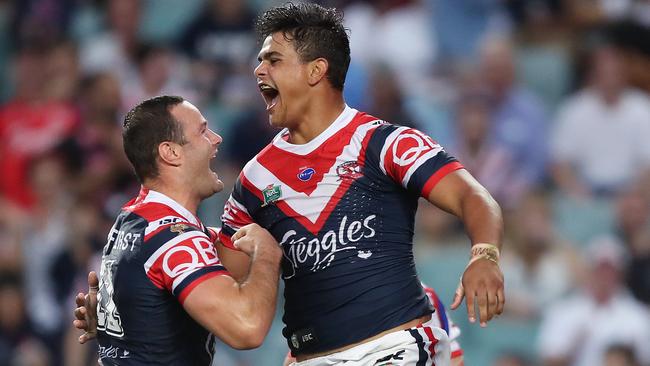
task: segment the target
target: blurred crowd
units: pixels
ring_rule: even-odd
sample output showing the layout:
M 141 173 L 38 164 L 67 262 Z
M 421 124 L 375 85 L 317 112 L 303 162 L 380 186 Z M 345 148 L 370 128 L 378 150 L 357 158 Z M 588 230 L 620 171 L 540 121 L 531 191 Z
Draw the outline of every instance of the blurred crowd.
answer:
M 331 0 L 318 3 L 343 10 L 351 39 L 352 60 L 345 87 L 346 103 L 390 122 L 417 127 L 437 140 L 489 189 L 504 209 L 506 228 L 502 266 L 506 279 L 507 311 L 485 330 L 468 324 L 464 310 L 451 315 L 460 326 L 467 366 L 650 366 L 650 96 L 650 0 Z M 245 0 L 0 0 L 0 365 L 95 365 L 95 346 L 78 346 L 71 324 L 74 294 L 86 290 L 86 272 L 96 269 L 107 233 L 120 207 L 140 189 L 121 147 L 121 122 L 126 111 L 145 98 L 163 94 L 182 95 L 200 108 L 214 130 L 224 137 L 216 168 L 228 188 L 200 208 L 203 221 L 218 226 L 223 203 L 240 168 L 277 133 L 269 126 L 253 74 L 259 44 L 252 30 L 254 17 L 279 1 Z M 448 303 L 467 260 L 469 243 L 456 219 L 424 203 L 417 217 L 416 257 L 423 281 L 433 286 Z M 286 352 L 279 317 L 261 351 L 235 352 L 219 346 L 215 365 L 279 365 Z

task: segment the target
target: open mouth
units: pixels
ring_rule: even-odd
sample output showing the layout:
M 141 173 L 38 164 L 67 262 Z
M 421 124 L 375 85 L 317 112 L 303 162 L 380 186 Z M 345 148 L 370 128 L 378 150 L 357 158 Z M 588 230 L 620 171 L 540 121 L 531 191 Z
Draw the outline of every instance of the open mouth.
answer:
M 276 105 L 279 99 L 279 94 L 278 90 L 265 83 L 259 83 L 258 86 L 267 106 L 265 110 L 270 111 Z
M 215 165 L 212 161 L 216 158 L 218 151 L 219 150 L 215 150 L 208 163 L 208 167 L 212 174 L 218 178 L 218 175 L 215 170 Z

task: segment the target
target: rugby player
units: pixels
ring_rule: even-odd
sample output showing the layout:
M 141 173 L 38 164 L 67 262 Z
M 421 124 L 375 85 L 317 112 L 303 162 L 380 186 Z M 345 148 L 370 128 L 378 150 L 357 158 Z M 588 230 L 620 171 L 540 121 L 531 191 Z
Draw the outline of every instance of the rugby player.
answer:
M 449 365 L 451 355 L 448 335 L 431 321 L 433 308 L 417 278 L 412 249 L 414 219 L 418 198 L 423 197 L 438 207 L 457 216 L 463 222 L 472 245 L 469 263 L 464 271 L 451 308 L 456 310 L 465 298 L 469 322 L 476 322 L 476 312 L 481 326 L 502 312 L 505 300 L 502 274 L 498 264 L 503 226 L 500 208 L 490 195 L 463 167 L 430 137 L 417 130 L 392 124 L 347 106 L 343 98 L 343 84 L 350 59 L 349 41 L 338 12 L 313 4 L 289 4 L 268 10 L 258 19 L 257 28 L 263 42 L 255 74 L 272 125 L 282 129 L 268 146 L 245 166 L 226 205 L 216 245 L 222 263 L 236 277 L 248 269 L 250 258 L 235 247 L 233 237 L 238 229 L 254 222 L 269 230 L 283 248 L 282 275 L 285 282 L 284 335 L 298 365 L 380 364 L 405 365 Z
M 197 108 L 180 97 L 162 96 L 147 100 L 132 109 L 125 118 L 123 136 L 125 152 L 142 184 L 140 194 L 124 206 L 109 234 L 103 253 L 96 302 L 96 318 L 86 319 L 86 307 L 76 310 L 75 326 L 89 329 L 92 334 L 85 334 L 79 339 L 83 342 L 94 336 L 95 326 L 99 349 L 99 357 L 102 365 L 211 365 L 215 335 L 232 347 L 240 349 L 256 348 L 260 345 L 269 329 L 275 312 L 281 250 L 271 235 L 256 224 L 243 227 L 233 237 L 235 247 L 250 258 L 251 266 L 244 281 L 236 282 L 220 262 L 213 243 L 216 234 L 207 229 L 196 216 L 196 210 L 202 200 L 223 189 L 223 184 L 210 168 L 210 161 L 216 156 L 221 137 L 207 127 L 207 123 Z M 91 286 L 97 286 L 95 273 L 91 273 L 88 280 Z
M 450 353 L 447 334 L 431 323 L 432 308 L 417 277 L 412 250 L 414 219 L 418 198 L 422 197 L 462 220 L 472 244 L 471 257 L 451 307 L 456 309 L 465 297 L 470 322 L 476 322 L 476 311 L 482 326 L 502 312 L 504 303 L 503 278 L 498 262 L 503 223 L 500 208 L 490 195 L 463 167 L 430 137 L 415 129 L 395 125 L 347 106 L 343 98 L 343 85 L 350 59 L 349 42 L 339 12 L 313 4 L 288 4 L 266 11 L 257 21 L 257 31 L 263 41 L 255 74 L 272 125 L 282 129 L 270 143 L 245 166 L 225 207 L 218 244 L 224 265 L 228 268 L 245 267 L 246 257 L 232 248 L 230 235 L 244 225 L 255 222 L 268 229 L 283 248 L 282 275 L 285 282 L 284 335 L 298 365 L 336 365 L 351 362 L 368 365 L 388 358 L 392 364 L 449 365 Z

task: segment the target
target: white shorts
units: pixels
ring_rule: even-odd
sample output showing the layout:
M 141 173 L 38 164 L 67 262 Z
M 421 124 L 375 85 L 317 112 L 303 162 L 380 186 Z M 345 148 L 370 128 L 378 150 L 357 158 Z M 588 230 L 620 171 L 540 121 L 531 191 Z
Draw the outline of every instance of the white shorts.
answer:
M 406 365 L 421 366 L 449 366 L 451 355 L 449 339 L 445 331 L 440 328 L 431 326 L 432 321 L 428 321 L 417 327 L 393 332 L 385 335 L 375 340 L 361 344 L 350 349 L 292 364 L 292 366 L 400 366 Z

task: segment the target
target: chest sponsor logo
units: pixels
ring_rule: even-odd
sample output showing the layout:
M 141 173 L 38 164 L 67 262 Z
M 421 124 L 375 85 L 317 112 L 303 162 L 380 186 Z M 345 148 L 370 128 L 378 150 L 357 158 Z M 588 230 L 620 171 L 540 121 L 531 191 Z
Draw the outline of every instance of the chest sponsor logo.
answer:
M 282 196 L 281 186 L 277 185 L 274 185 L 270 184 L 262 191 L 263 197 L 263 207 L 275 202 L 279 200 Z
M 355 161 L 348 161 L 339 165 L 336 170 L 338 177 L 339 175 L 339 180 L 343 180 L 348 179 L 353 180 L 358 178 L 362 176 L 361 170 L 361 166 Z
M 291 265 L 291 269 L 282 275 L 284 279 L 289 279 L 295 276 L 296 268 L 308 266 L 313 273 L 329 267 L 336 257 L 337 253 L 349 250 L 357 250 L 356 243 L 364 239 L 369 239 L 375 237 L 376 231 L 374 228 L 376 215 L 370 215 L 363 219 L 351 221 L 345 215 L 340 223 L 338 230 L 330 230 L 320 236 L 309 238 L 305 236 L 299 237 L 295 230 L 290 230 L 284 234 L 280 243 L 283 249 L 284 255 Z M 368 258 L 372 253 L 367 251 L 363 254 Z
M 309 167 L 301 170 L 297 176 L 299 180 L 300 180 L 304 182 L 309 181 L 315 173 L 315 169 Z

